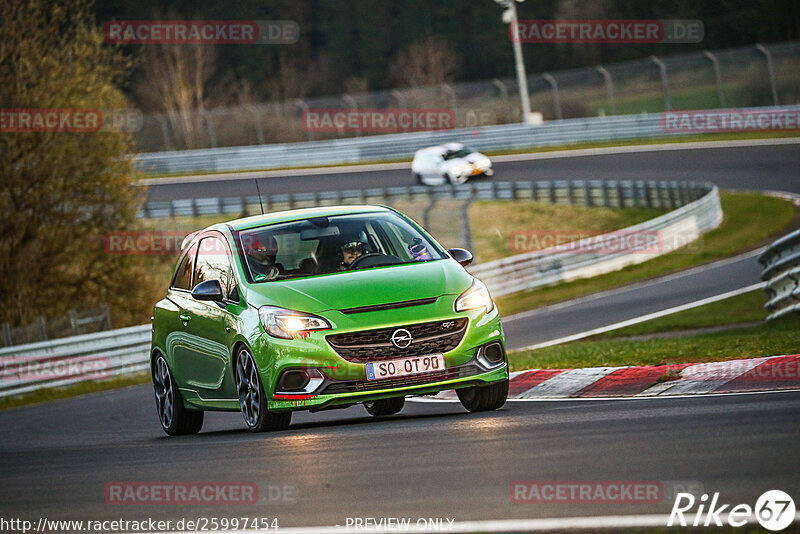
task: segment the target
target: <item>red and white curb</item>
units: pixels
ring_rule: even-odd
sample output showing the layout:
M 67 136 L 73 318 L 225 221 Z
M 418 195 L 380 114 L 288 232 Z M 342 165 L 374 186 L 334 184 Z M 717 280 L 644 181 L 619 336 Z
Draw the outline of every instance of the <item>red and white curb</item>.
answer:
M 649 397 L 782 390 L 800 388 L 800 354 L 693 364 L 677 364 L 654 366 L 608 367 L 568 369 L 535 369 L 511 373 L 508 399 L 589 398 L 616 397 Z M 455 391 L 451 390 L 438 393 L 434 399 L 456 399 Z

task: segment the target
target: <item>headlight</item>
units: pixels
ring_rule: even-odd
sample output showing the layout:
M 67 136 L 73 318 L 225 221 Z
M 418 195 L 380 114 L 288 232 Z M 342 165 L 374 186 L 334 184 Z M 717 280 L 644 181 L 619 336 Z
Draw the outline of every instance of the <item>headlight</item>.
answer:
M 307 335 L 307 332 L 321 330 L 331 329 L 330 323 L 324 319 L 320 317 L 306 313 L 270 306 L 264 306 L 259 309 L 259 316 L 261 324 L 265 331 L 271 336 L 284 339 L 292 339 L 296 337 Z
M 465 311 L 470 309 L 485 308 L 486 313 L 491 312 L 494 308 L 494 303 L 485 285 L 477 279 L 474 279 L 473 284 L 455 300 L 455 311 L 460 312 Z
M 459 166 L 455 166 L 450 169 L 450 173 L 457 176 L 460 175 L 464 172 L 464 168 Z
M 489 158 L 483 158 L 476 163 L 476 167 L 477 166 L 481 168 L 487 168 L 491 166 L 491 162 Z

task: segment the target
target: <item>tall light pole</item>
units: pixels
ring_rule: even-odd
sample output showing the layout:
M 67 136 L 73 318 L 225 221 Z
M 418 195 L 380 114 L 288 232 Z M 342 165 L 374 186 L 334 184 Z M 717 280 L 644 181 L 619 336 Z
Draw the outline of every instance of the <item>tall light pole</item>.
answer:
M 503 22 L 510 25 L 510 33 L 513 47 L 517 78 L 521 102 L 523 118 L 523 122 L 527 122 L 531 111 L 529 97 L 526 73 L 522 53 L 520 38 L 518 34 L 516 2 L 521 2 L 525 0 L 494 0 L 505 9 L 502 16 Z

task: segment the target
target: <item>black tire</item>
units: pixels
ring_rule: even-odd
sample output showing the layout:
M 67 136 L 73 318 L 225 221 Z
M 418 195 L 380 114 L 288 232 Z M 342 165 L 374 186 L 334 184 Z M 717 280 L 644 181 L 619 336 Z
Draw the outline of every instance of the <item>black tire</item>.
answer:
M 464 388 L 456 390 L 458 397 L 463 406 L 471 412 L 494 410 L 503 406 L 507 400 L 509 388 L 509 380 L 507 379 L 502 381 L 491 384 L 487 386 Z
M 267 400 L 259 373 L 253 357 L 247 348 L 240 347 L 235 356 L 234 376 L 241 410 L 245 423 L 252 432 L 259 432 L 281 430 L 287 429 L 290 425 L 292 412 L 270 412 L 267 407 Z
M 417 183 L 421 185 L 425 185 L 425 184 L 421 175 L 422 174 L 416 173 L 414 175 Z
M 190 411 L 185 408 L 182 396 L 166 361 L 162 354 L 156 358 L 153 374 L 154 391 L 157 411 L 162 428 L 170 436 L 193 434 L 199 433 L 203 425 L 204 417 L 204 411 Z
M 374 401 L 364 402 L 363 404 L 367 412 L 374 416 L 382 416 L 395 414 L 399 412 L 403 409 L 405 401 L 405 397 L 398 397 L 396 398 L 382 399 Z

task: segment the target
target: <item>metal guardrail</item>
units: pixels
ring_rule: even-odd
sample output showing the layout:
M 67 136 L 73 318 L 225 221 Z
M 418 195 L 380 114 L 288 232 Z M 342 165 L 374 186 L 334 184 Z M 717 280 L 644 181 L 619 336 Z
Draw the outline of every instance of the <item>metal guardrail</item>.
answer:
M 307 166 L 343 164 L 391 160 L 410 160 L 419 148 L 450 142 L 463 142 L 480 151 L 511 150 L 569 144 L 592 141 L 605 141 L 687 135 L 698 132 L 674 133 L 666 132 L 661 123 L 661 113 L 571 119 L 548 121 L 540 125 L 512 124 L 427 132 L 418 132 L 305 142 L 150 153 L 135 155 L 138 167 L 149 173 L 220 172 Z M 798 106 L 748 108 L 763 111 L 800 111 Z
M 800 230 L 796 230 L 772 243 L 759 257 L 759 262 L 763 265 L 762 278 L 766 283 L 764 290 L 770 298 L 764 307 L 771 312 L 767 320 L 779 318 L 793 312 L 800 312 Z
M 288 204 L 294 207 L 321 202 L 340 203 L 350 200 L 363 203 L 375 198 L 387 204 L 396 199 L 417 196 L 430 199 L 431 205 L 439 199 L 465 199 L 465 206 L 476 199 L 524 199 L 542 202 L 589 206 L 646 207 L 671 208 L 669 213 L 617 232 L 660 232 L 662 245 L 658 255 L 674 250 L 676 243 L 685 244 L 718 225 L 722 218 L 718 190 L 712 184 L 689 182 L 621 181 L 580 181 L 478 182 L 456 186 L 426 187 L 418 186 L 321 193 L 274 195 L 265 198 L 269 206 Z M 138 326 L 0 349 L 0 397 L 24 393 L 46 387 L 60 386 L 96 378 L 100 379 L 148 369 L 151 325 Z M 522 254 L 469 267 L 470 272 L 482 279 L 496 296 L 560 281 L 600 274 L 654 257 L 654 253 L 600 254 L 550 253 L 546 250 Z M 235 202 L 218 199 L 206 204 L 200 200 L 149 208 L 149 215 L 216 213 L 220 206 L 240 211 L 251 201 L 257 205 L 258 198 L 244 197 Z
M 555 252 L 566 247 L 547 249 L 521 254 L 475 266 L 469 271 L 484 282 L 495 297 L 520 291 L 567 281 L 595 276 L 624 268 L 670 252 L 695 240 L 704 233 L 715 228 L 721 223 L 723 214 L 720 203 L 718 188 L 710 184 L 682 184 L 680 197 L 691 201 L 681 207 L 666 214 L 633 226 L 601 236 L 594 236 L 575 245 L 579 251 Z M 609 242 L 613 236 L 657 236 L 657 245 L 644 250 L 632 249 L 628 252 L 605 251 L 591 252 L 593 242 Z
M 149 353 L 151 337 L 151 328 L 149 324 L 17 346 L 0 349 L 0 397 L 20 394 L 48 387 L 57 387 L 92 379 L 102 379 L 146 370 L 149 366 Z

